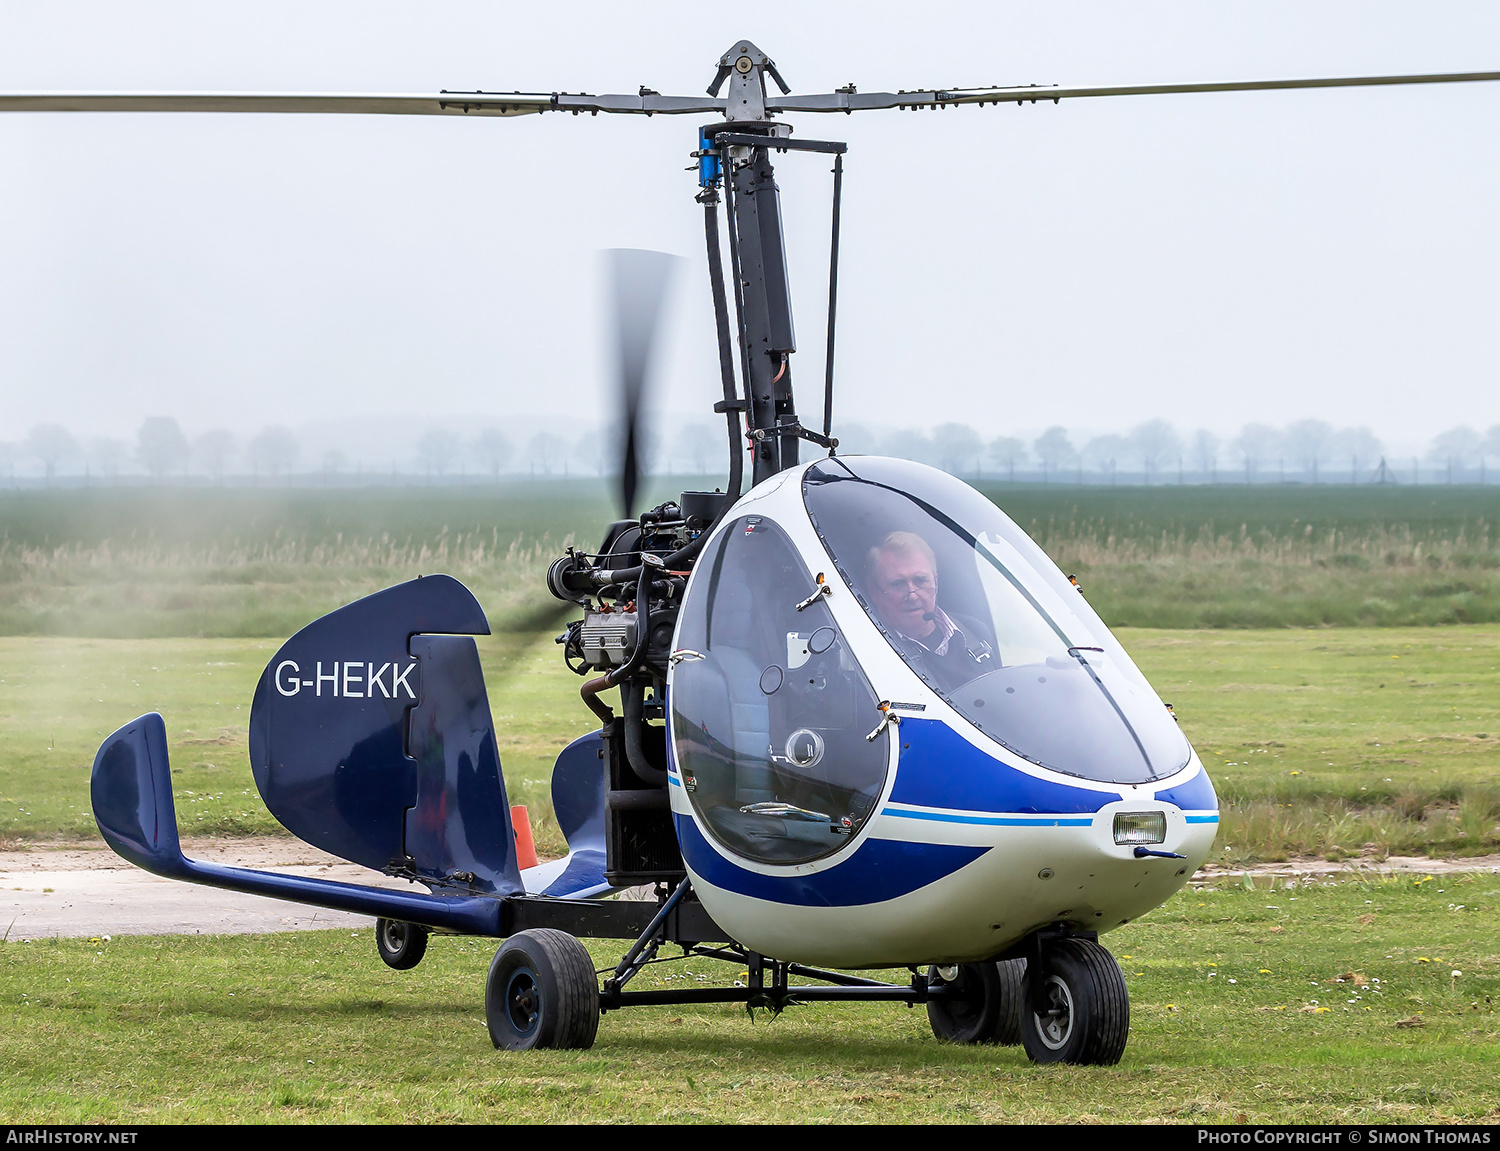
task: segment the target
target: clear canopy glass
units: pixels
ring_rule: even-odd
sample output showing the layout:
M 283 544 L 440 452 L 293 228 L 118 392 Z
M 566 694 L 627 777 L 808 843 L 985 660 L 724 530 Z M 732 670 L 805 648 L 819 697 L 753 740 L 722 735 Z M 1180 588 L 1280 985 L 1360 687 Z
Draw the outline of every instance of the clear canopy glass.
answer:
M 802 492 L 811 517 L 836 566 L 881 632 L 912 669 L 956 710 L 996 742 L 1035 764 L 1082 778 L 1113 783 L 1139 783 L 1169 776 L 1185 767 L 1192 753 L 1169 711 L 1079 592 L 1037 545 L 990 501 L 947 473 L 906 461 L 873 457 L 840 457 L 818 462 L 805 472 Z
M 842 637 L 809 571 L 782 530 L 765 516 L 744 516 L 729 524 L 700 559 L 680 614 L 670 698 L 673 740 L 684 789 L 714 838 L 735 853 L 764 863 L 799 863 L 830 854 L 849 842 L 871 813 L 885 781 L 890 752 L 887 733 L 866 739 L 882 721 L 877 698 Z

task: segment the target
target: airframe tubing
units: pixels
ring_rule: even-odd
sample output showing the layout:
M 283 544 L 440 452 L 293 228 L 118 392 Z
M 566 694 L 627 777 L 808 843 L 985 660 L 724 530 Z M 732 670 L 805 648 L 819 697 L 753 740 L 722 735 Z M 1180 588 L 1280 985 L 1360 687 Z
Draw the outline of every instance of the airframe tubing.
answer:
M 840 1002 L 905 1002 L 914 1005 L 958 996 L 952 985 L 941 983 L 930 986 L 895 984 L 872 986 L 815 986 L 797 985 L 775 990 L 741 987 L 627 992 L 601 993 L 601 1009 L 617 1010 L 630 1006 L 660 1006 L 696 1003 L 717 1003 L 754 1002 L 761 999 L 781 999 L 785 1003 Z
M 498 897 L 476 896 L 441 897 L 417 892 L 392 891 L 339 882 L 233 867 L 188 859 L 182 854 L 176 824 L 164 723 L 159 713 L 150 713 L 117 730 L 102 744 L 93 766 L 91 782 L 92 807 L 102 836 L 115 852 L 133 864 L 163 877 L 334 909 L 416 923 L 443 931 L 500 937 L 502 899 Z

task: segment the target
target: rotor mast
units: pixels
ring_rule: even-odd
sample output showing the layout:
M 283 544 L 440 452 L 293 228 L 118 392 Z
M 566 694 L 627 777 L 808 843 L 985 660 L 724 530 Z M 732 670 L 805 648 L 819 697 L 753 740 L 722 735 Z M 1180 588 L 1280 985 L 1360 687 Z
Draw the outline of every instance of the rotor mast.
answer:
M 789 91 L 773 61 L 748 40 L 739 40 L 721 58 L 709 94 L 716 97 L 725 84 L 725 124 L 704 129 L 705 147 L 716 130 L 765 137 L 768 145 L 734 144 L 722 149 L 720 168 L 726 187 L 731 234 L 731 270 L 735 283 L 749 428 L 753 455 L 752 483 L 756 484 L 798 463 L 799 425 L 795 411 L 790 360 L 796 346 L 779 191 L 770 157 L 771 141 L 788 138 L 790 127 L 772 121 L 767 106 L 766 80 L 768 75 L 786 95 Z

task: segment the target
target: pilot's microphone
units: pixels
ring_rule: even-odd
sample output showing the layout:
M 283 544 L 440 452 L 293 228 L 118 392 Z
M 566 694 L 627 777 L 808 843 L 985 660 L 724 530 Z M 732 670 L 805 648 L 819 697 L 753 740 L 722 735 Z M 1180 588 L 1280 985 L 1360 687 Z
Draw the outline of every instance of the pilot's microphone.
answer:
M 926 612 L 923 616 L 924 621 L 928 621 L 931 622 L 936 621 L 937 617 L 936 612 Z

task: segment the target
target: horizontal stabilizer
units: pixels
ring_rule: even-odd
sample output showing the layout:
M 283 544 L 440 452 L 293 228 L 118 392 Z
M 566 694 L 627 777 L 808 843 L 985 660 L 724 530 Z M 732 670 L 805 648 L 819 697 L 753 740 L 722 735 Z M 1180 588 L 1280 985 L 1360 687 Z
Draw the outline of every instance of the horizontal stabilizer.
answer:
M 604 874 L 606 859 L 604 851 L 585 850 L 570 850 L 567 856 L 540 864 L 521 872 L 527 894 L 569 899 L 587 899 L 609 894 L 618 889 L 605 881 Z
M 308 904 L 421 924 L 439 930 L 491 936 L 499 936 L 502 901 L 490 895 L 446 896 L 388 890 L 221 865 L 188 859 L 181 852 L 176 824 L 164 722 L 158 713 L 150 713 L 117 730 L 102 744 L 94 763 L 91 782 L 92 805 L 100 831 L 109 846 L 129 862 L 165 877 Z

